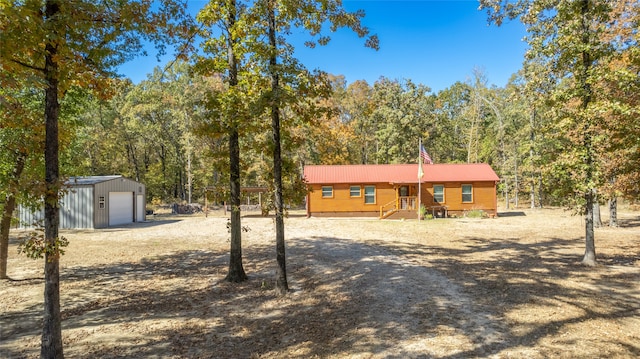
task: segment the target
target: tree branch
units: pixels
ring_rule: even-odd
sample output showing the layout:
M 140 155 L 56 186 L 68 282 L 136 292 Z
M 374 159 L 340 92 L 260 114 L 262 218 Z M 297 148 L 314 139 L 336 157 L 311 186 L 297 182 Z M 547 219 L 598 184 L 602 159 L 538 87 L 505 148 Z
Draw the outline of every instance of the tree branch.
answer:
M 45 69 L 44 68 L 40 68 L 23 62 L 19 60 L 14 59 L 10 59 L 10 61 L 27 68 L 38 71 L 43 72 L 44 72 Z

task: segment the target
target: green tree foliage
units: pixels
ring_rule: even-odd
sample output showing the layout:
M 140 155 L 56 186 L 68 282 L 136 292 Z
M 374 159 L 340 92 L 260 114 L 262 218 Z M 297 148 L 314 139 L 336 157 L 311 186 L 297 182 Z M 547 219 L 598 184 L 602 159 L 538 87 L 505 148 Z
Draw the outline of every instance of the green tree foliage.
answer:
M 640 116 L 640 82 L 637 77 L 640 72 L 640 35 L 637 30 L 640 23 L 640 5 L 637 1 L 625 0 L 612 1 L 612 13 L 610 26 L 606 28 L 603 36 L 604 40 L 612 44 L 617 56 L 612 57 L 606 65 L 607 69 L 602 80 L 595 85 L 596 91 L 605 93 L 607 97 L 613 99 L 602 109 L 604 120 L 603 128 L 607 134 L 606 152 L 602 154 L 602 170 L 607 180 L 603 193 L 610 198 L 621 196 L 637 201 L 640 197 L 640 172 L 637 167 L 640 162 L 640 127 L 638 123 Z
M 323 35 L 323 25 L 328 24 L 332 31 L 344 27 L 352 29 L 361 37 L 368 35 L 368 29 L 361 25 L 360 19 L 365 15 L 361 12 L 351 13 L 345 11 L 340 1 L 283 0 L 285 1 L 267 0 L 256 3 L 257 14 L 265 14 L 261 19 L 266 25 L 266 41 L 263 48 L 255 53 L 258 62 L 270 81 L 270 87 L 263 95 L 265 108 L 270 115 L 272 141 L 274 202 L 276 222 L 276 257 L 277 261 L 276 290 L 280 295 L 288 292 L 285 255 L 284 224 L 283 171 L 286 167 L 283 162 L 282 139 L 288 131 L 284 130 L 286 122 L 281 121 L 282 113 L 286 108 L 295 115 L 291 119 L 303 121 L 316 113 L 316 107 L 312 99 L 322 94 L 324 74 L 320 73 L 313 74 L 306 70 L 293 56 L 293 47 L 285 35 L 290 34 L 293 27 L 306 30 L 313 38 L 305 43 L 311 47 L 328 43 L 330 38 Z M 370 37 L 366 44 L 377 49 L 377 37 Z
M 377 141 L 375 158 L 377 163 L 407 163 L 414 162 L 418 155 L 418 143 L 420 137 L 429 137 L 429 131 L 433 123 L 433 97 L 429 95 L 430 89 L 424 85 L 414 84 L 410 79 L 403 82 L 382 78 L 373 85 L 373 100 L 377 105 L 372 114 L 373 121 L 377 124 L 376 137 Z M 434 160 L 438 158 L 436 153 L 432 153 Z M 429 145 L 429 140 L 424 140 L 427 145 Z
M 26 90 L 16 92 L 9 89 L 0 89 L 0 207 L 2 215 L 0 223 L 0 279 L 7 279 L 7 267 L 9 236 L 13 213 L 22 192 L 20 182 L 25 171 L 33 173 L 34 166 L 28 166 L 27 161 L 30 161 L 41 152 L 41 143 L 37 139 L 36 133 L 41 124 L 38 118 L 38 106 L 42 100 L 39 92 Z M 30 180 L 25 176 L 25 182 Z
M 518 17 L 527 26 L 528 34 L 527 40 L 530 45 L 526 60 L 534 65 L 529 67 L 529 76 L 532 80 L 547 78 L 552 80 L 552 89 L 544 94 L 553 111 L 554 122 L 550 123 L 548 134 L 552 137 L 553 152 L 547 177 L 556 198 L 567 198 L 566 204 L 585 214 L 586 249 L 582 263 L 588 265 L 596 264 L 593 224 L 594 220 L 593 209 L 596 199 L 596 191 L 605 181 L 599 156 L 605 152 L 608 136 L 602 125 L 603 121 L 602 110 L 617 100 L 596 89 L 610 72 L 607 63 L 617 56 L 615 46 L 605 35 L 612 22 L 613 10 L 612 3 L 588 0 L 574 1 L 557 1 L 537 0 L 513 2 L 512 1 L 481 1 L 481 6 L 488 10 L 491 19 L 499 23 L 506 17 Z
M 240 273 L 227 278 L 236 281 L 245 279 L 244 270 L 240 271 L 241 259 L 239 203 L 240 167 L 239 143 L 240 139 L 239 127 L 248 133 L 259 132 L 251 129 L 266 129 L 264 119 L 269 118 L 271 137 L 267 149 L 273 158 L 272 183 L 274 196 L 273 203 L 276 214 L 276 236 L 279 273 L 277 283 L 279 292 L 286 292 L 286 279 L 284 275 L 283 176 L 283 169 L 296 167 L 286 165 L 282 155 L 283 143 L 296 144 L 294 131 L 285 130 L 292 128 L 317 114 L 317 106 L 314 101 L 326 83 L 324 74 L 308 72 L 293 56 L 293 48 L 286 36 L 293 27 L 307 30 L 311 36 L 307 46 L 324 45 L 330 40 L 322 35 L 324 26 L 328 24 L 334 30 L 340 27 L 350 27 L 363 37 L 369 32 L 359 24 L 362 13 L 349 13 L 343 10 L 340 2 L 292 1 L 228 1 L 208 3 L 198 16 L 203 25 L 205 41 L 203 47 L 210 57 L 198 57 L 196 68 L 202 73 L 209 76 L 222 74 L 226 86 L 223 91 L 215 94 L 208 99 L 209 120 L 205 125 L 215 137 L 223 134 L 229 137 L 231 203 L 233 207 L 231 225 L 232 243 L 230 271 Z M 371 38 L 371 44 L 376 45 L 377 38 Z
M 342 103 L 343 122 L 347 123 L 353 133 L 349 152 L 354 155 L 352 163 L 370 164 L 374 161 L 377 127 L 373 120 L 372 114 L 375 108 L 375 103 L 372 98 L 372 89 L 366 81 L 360 80 L 352 83 L 347 86 Z
M 457 82 L 449 87 L 439 92 L 437 96 L 434 111 L 436 118 L 434 131 L 431 136 L 433 144 L 429 146 L 439 162 L 466 162 L 468 151 L 467 145 L 468 137 L 467 132 L 469 131 L 465 122 L 465 116 L 471 103 L 472 87 L 468 84 Z
M 56 0 L 32 1 L 3 0 L 0 4 L 0 78 L 2 87 L 18 88 L 22 86 L 44 89 L 45 147 L 45 166 L 44 181 L 46 189 L 44 198 L 45 220 L 44 244 L 45 248 L 45 272 L 44 321 L 42 338 L 41 357 L 63 358 L 61 328 L 59 282 L 59 266 L 58 235 L 58 199 L 61 180 L 59 162 L 59 131 L 60 101 L 74 85 L 83 88 L 102 89 L 105 79 L 117 65 L 142 51 L 143 40 L 160 40 L 161 50 L 181 30 L 187 30 L 188 22 L 176 23 L 172 19 L 184 18 L 185 5 L 168 0 L 163 1 L 154 8 L 150 1 L 135 2 L 121 1 L 60 1 Z
M 113 85 L 116 95 L 109 100 L 91 99 L 80 117 L 80 127 L 77 131 L 72 153 L 74 157 L 69 160 L 75 163 L 74 175 L 91 174 L 96 175 L 121 174 L 146 184 L 148 203 L 179 201 L 189 201 L 189 191 L 202 194 L 206 181 L 202 161 L 206 145 L 195 137 L 192 127 L 193 117 L 199 116 L 200 108 L 197 102 L 201 97 L 201 89 L 205 86 L 204 79 L 189 74 L 187 63 L 176 62 L 164 71 L 156 67 L 146 80 L 135 86 L 127 81 L 115 81 Z
M 256 41 L 255 29 L 250 26 L 254 18 L 248 10 L 248 5 L 242 1 L 230 0 L 221 2 L 211 1 L 198 13 L 198 21 L 202 23 L 203 35 L 205 39 L 202 50 L 211 57 L 198 57 L 196 66 L 198 71 L 206 76 L 223 75 L 225 86 L 221 91 L 213 93 L 207 100 L 207 116 L 202 124 L 209 131 L 202 131 L 206 136 L 214 138 L 223 135 L 228 140 L 229 187 L 231 214 L 230 225 L 231 241 L 229 269 L 225 280 L 238 283 L 247 279 L 242 263 L 241 224 L 240 202 L 241 188 L 240 139 L 240 126 L 250 126 L 252 120 L 250 110 L 253 97 L 255 78 L 249 63 L 250 50 L 247 46 Z M 220 32 L 219 36 L 215 36 L 216 31 Z

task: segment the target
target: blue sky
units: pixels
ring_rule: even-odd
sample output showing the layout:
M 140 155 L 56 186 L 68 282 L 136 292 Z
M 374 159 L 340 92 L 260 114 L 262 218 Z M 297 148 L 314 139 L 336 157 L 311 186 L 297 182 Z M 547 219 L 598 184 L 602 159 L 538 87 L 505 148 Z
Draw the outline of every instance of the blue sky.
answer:
M 343 0 L 344 7 L 349 11 L 363 9 L 367 13 L 362 23 L 380 38 L 380 51 L 364 48 L 364 41 L 348 30 L 342 30 L 330 35 L 332 39 L 329 45 L 310 49 L 298 45 L 296 55 L 308 69 L 320 69 L 330 73 L 344 75 L 348 83 L 358 80 L 365 80 L 371 85 L 382 76 L 392 79 L 407 79 L 428 86 L 435 92 L 445 89 L 457 81 L 466 82 L 472 77 L 475 69 L 480 69 L 486 77 L 489 85 L 504 86 L 511 75 L 520 69 L 526 48 L 524 27 L 519 22 L 507 22 L 500 27 L 488 25 L 486 14 L 478 10 L 478 0 L 416 0 L 400 1 L 378 0 Z M 153 54 L 130 62 L 122 66 L 119 72 L 137 83 L 145 78 L 154 66 L 163 65 L 157 62 Z M 189 4 L 192 9 L 200 8 L 206 1 L 194 0 Z

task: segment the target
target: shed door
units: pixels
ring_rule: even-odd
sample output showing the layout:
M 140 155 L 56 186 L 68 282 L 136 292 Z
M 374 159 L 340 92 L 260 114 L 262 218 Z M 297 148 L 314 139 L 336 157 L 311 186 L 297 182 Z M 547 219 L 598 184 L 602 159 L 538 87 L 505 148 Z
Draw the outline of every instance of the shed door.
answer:
M 144 200 L 143 195 L 137 195 L 136 200 L 136 222 L 143 222 L 145 217 L 145 211 Z
M 132 223 L 133 221 L 133 207 L 133 192 L 109 192 L 109 226 Z

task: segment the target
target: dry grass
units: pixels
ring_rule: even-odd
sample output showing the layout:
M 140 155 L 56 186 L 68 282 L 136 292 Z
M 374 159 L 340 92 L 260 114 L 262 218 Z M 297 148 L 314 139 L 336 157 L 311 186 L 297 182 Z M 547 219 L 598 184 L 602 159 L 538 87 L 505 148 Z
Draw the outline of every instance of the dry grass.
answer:
M 286 220 L 288 278 L 292 293 L 278 298 L 272 289 L 276 270 L 273 219 L 246 215 L 242 222 L 252 230 L 243 234 L 244 264 L 250 280 L 239 285 L 223 282 L 228 264 L 228 235 L 223 214 L 211 216 L 159 216 L 147 223 L 106 230 L 63 232 L 71 243 L 61 262 L 61 291 L 65 355 L 70 358 L 346 358 L 463 358 L 472 357 L 583 358 L 587 357 L 632 358 L 640 356 L 640 220 L 638 212 L 621 212 L 623 228 L 601 228 L 595 232 L 600 265 L 592 269 L 579 265 L 584 249 L 582 220 L 558 209 L 512 211 L 497 219 L 457 219 L 422 221 L 308 218 L 297 213 Z M 9 273 L 12 280 L 0 282 L 0 358 L 38 357 L 39 352 L 43 286 L 42 261 L 32 261 L 16 254 L 17 239 L 11 239 Z

